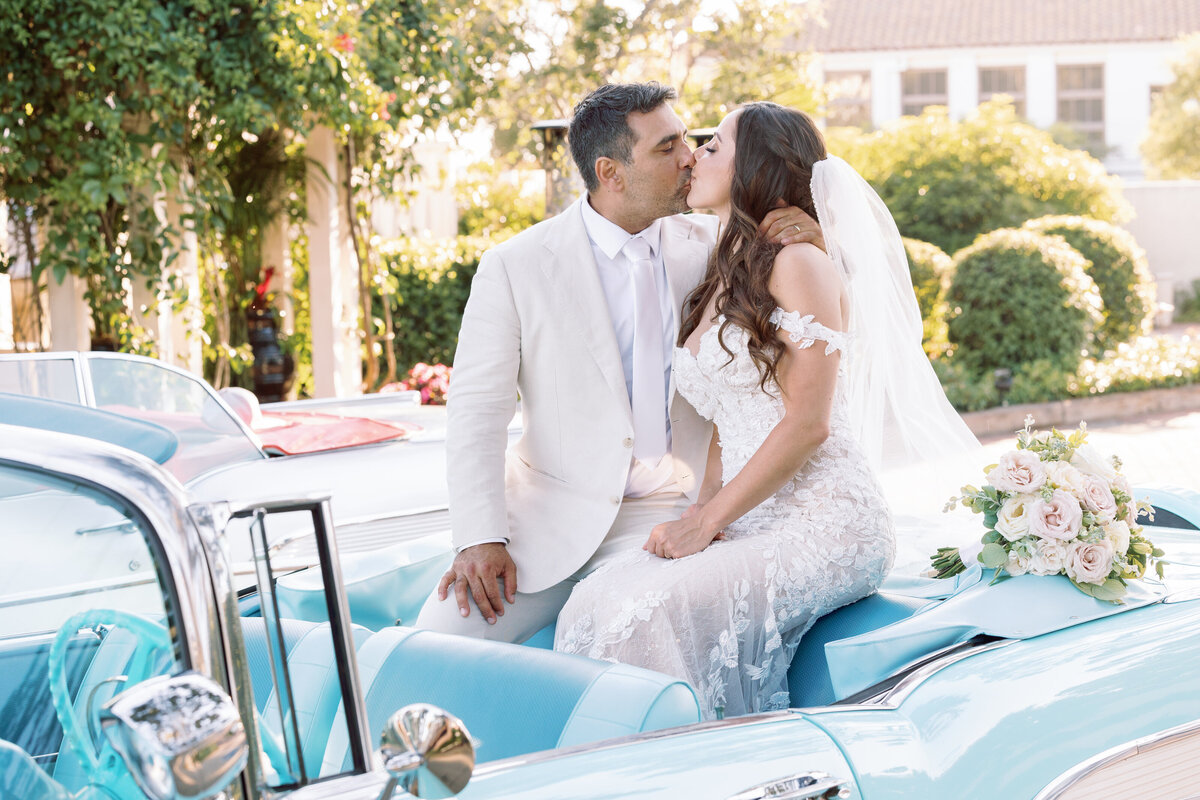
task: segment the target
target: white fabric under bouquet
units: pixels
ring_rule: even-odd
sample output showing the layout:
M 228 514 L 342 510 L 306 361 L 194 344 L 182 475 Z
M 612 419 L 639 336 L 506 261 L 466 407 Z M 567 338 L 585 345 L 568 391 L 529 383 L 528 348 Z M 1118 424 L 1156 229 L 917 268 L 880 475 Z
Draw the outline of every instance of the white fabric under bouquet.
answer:
M 1018 432 L 1017 448 L 1001 455 L 999 463 L 985 468 L 988 482 L 981 488 L 968 485 L 945 506 L 950 511 L 959 503 L 984 516 L 985 533 L 976 559 L 986 568 L 995 568 L 995 579 L 1025 574 L 1066 575 L 1079 590 L 1103 601 L 1120 602 L 1126 591 L 1127 580 L 1141 579 L 1152 562 L 1160 579 L 1163 573 L 1162 552 L 1142 535 L 1143 529 L 1136 521 L 1141 510 L 1153 519 L 1150 504 L 1134 502 L 1118 457 L 1104 458 L 1086 443 L 1086 422 L 1068 436 L 1056 430 L 1033 432 L 1033 417 L 1026 417 L 1024 429 Z M 932 558 L 937 578 L 951 577 L 966 568 L 958 548 L 940 548 Z

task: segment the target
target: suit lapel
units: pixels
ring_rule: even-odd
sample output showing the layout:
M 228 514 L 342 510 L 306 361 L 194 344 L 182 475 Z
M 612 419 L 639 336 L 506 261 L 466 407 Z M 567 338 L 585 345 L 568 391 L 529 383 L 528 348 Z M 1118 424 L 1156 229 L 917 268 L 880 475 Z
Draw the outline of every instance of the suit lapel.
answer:
M 545 245 L 553 256 L 542 261 L 542 269 L 564 309 L 569 309 L 568 318 L 579 339 L 594 359 L 611 391 L 632 419 L 632 414 L 618 345 L 589 239 L 579 205 L 587 199 L 581 198 L 560 214 L 561 223 L 546 238 Z

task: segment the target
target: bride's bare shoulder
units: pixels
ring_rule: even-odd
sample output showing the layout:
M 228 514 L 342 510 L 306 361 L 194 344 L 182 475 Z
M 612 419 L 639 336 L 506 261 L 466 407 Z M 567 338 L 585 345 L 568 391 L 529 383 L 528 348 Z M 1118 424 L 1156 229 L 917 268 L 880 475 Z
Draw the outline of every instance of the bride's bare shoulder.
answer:
M 785 305 L 785 301 L 821 304 L 831 300 L 835 303 L 841 292 L 841 281 L 832 262 L 823 250 L 809 243 L 798 243 L 783 247 L 775 257 L 768 289 L 784 308 L 797 306 Z

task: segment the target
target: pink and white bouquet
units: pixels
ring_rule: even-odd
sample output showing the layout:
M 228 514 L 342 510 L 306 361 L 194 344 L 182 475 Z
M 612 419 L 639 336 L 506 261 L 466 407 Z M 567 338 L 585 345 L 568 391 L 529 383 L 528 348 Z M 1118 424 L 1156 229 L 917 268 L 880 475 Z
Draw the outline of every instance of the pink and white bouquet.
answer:
M 985 568 L 995 568 L 995 579 L 1025 574 L 1066 575 L 1079 590 L 1105 602 L 1119 602 L 1127 591 L 1127 581 L 1142 578 L 1151 562 L 1161 579 L 1163 572 L 1162 552 L 1145 537 L 1137 519 L 1140 510 L 1153 517 L 1150 504 L 1134 502 L 1128 480 L 1120 473 L 1121 461 L 1116 457 L 1103 457 L 1087 443 L 1086 422 L 1068 436 L 1056 430 L 1041 432 L 1032 431 L 1033 417 L 1026 417 L 1024 429 L 1018 432 L 1017 448 L 1001 455 L 999 463 L 985 468 L 988 483 L 979 488 L 968 485 L 947 503 L 947 512 L 959 503 L 982 515 L 986 529 L 977 559 Z M 950 577 L 966 568 L 957 548 L 940 548 L 932 560 L 937 577 Z

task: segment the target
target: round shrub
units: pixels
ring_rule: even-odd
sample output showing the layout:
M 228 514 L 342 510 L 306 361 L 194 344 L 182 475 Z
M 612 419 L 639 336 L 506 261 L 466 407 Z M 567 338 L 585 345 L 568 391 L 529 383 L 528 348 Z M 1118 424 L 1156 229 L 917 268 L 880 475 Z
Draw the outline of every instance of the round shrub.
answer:
M 1002 229 L 980 236 L 974 244 L 956 253 L 954 260 L 955 273 L 948 294 L 948 337 L 957 348 L 953 358 L 975 372 L 1004 367 L 1015 369 L 1029 362 L 1044 360 L 1071 372 L 1077 368 L 1092 329 L 1100 322 L 1102 302 L 1095 284 L 1086 272 L 1087 261 L 1062 238 L 1014 229 Z
M 1088 273 L 1096 284 L 1103 301 L 1103 321 L 1094 333 L 1099 350 L 1110 350 L 1140 334 L 1148 333 L 1155 300 L 1155 287 L 1144 252 L 1129 232 L 1105 222 L 1081 216 L 1049 216 L 1028 221 L 1022 227 L 1040 233 L 1060 236 L 1090 262 Z
M 947 345 L 945 296 L 953 269 L 953 262 L 947 254 L 934 244 L 904 237 L 903 241 L 914 291 L 923 321 L 923 345 L 928 355 L 937 355 L 945 351 Z

